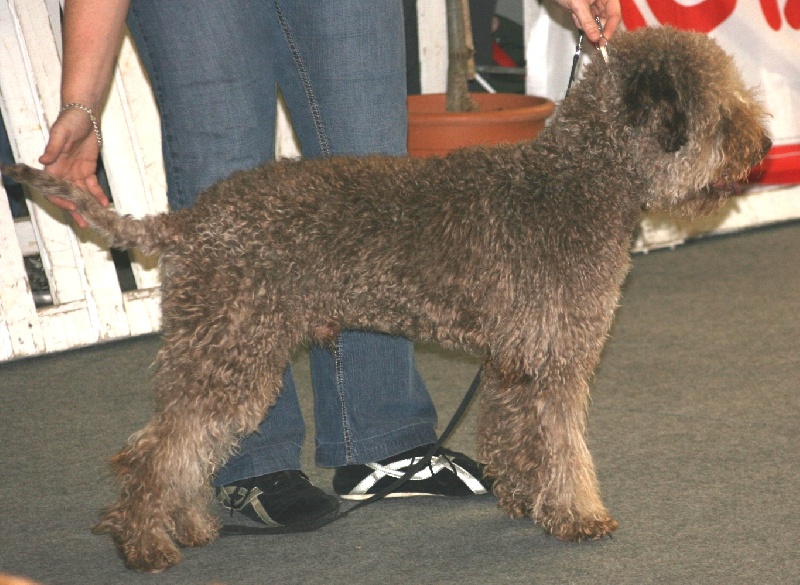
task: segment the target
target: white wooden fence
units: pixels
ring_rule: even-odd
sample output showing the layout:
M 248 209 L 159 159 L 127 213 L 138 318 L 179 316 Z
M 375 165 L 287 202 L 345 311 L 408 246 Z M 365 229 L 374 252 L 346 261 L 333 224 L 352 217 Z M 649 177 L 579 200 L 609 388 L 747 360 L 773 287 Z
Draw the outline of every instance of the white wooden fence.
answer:
M 28 203 L 30 219 L 14 220 L 4 193 L 0 193 L 0 361 L 157 331 L 159 327 L 159 273 L 155 261 L 133 255 L 132 270 L 137 290 L 122 292 L 109 251 L 89 233 L 75 232 L 62 213 L 34 193 Z M 59 110 L 60 38 L 58 0 L 0 0 L 0 107 L 17 161 L 34 164 L 44 149 L 49 129 Z M 101 119 L 104 133 L 103 159 L 116 209 L 138 217 L 167 210 L 157 110 L 131 41 L 125 39 L 111 93 Z M 702 225 L 677 225 L 654 218 L 645 221 L 636 248 L 643 249 L 678 243 L 688 236 L 709 231 L 735 229 L 756 223 L 768 223 L 791 217 L 800 217 L 800 201 L 795 190 L 785 189 L 740 200 L 738 210 L 729 210 Z M 425 92 L 443 91 L 446 60 L 444 0 L 418 0 L 422 86 Z M 50 288 L 52 305 L 36 307 L 22 258 L 39 254 Z M 281 110 L 276 138 L 278 155 L 291 156 L 298 153 L 287 119 Z M 536 0 L 524 0 L 526 16 L 540 9 Z M 526 18 L 528 31 L 532 19 Z

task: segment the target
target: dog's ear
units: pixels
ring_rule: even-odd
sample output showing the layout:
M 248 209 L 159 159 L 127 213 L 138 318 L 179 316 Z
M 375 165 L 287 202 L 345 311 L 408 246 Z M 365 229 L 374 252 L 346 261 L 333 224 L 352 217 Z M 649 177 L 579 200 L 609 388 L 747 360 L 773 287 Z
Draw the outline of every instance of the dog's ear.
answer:
M 681 102 L 676 80 L 669 74 L 668 67 L 662 64 L 655 63 L 642 70 L 636 71 L 628 78 L 623 96 L 629 123 L 635 127 L 641 127 L 650 122 L 656 123 L 656 138 L 660 146 L 667 152 L 677 152 L 688 140 L 686 112 Z

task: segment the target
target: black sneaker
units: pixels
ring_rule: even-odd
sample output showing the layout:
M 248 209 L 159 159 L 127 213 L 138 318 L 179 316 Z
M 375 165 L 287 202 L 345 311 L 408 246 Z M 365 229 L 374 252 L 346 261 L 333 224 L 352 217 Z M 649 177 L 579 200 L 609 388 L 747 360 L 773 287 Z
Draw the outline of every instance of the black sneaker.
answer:
M 338 513 L 339 503 L 337 498 L 312 485 L 305 474 L 296 470 L 286 470 L 235 482 L 216 489 L 216 499 L 226 509 L 239 512 L 252 520 L 268 525 L 265 531 L 276 533 L 311 530 L 323 524 L 326 519 Z
M 430 464 L 415 474 L 395 491 L 385 497 L 394 498 L 418 496 L 467 496 L 487 494 L 491 491 L 491 481 L 483 476 L 483 466 L 464 454 L 440 448 L 432 458 Z M 406 469 L 428 453 L 430 446 L 421 446 L 375 463 L 352 465 L 337 468 L 333 478 L 333 490 L 344 499 L 353 500 L 363 500 L 378 492 L 403 475 Z

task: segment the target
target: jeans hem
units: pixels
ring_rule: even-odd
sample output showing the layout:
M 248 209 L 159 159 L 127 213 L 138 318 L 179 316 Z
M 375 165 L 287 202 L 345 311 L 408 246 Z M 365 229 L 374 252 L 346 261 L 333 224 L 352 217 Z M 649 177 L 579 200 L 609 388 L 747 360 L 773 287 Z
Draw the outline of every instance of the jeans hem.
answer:
M 220 474 L 212 479 L 212 483 L 216 488 L 237 481 L 285 470 L 300 470 L 300 456 L 301 446 L 293 443 L 284 443 L 276 445 L 271 445 L 259 448 L 251 449 L 246 452 L 238 454 L 231 458 L 230 463 L 220 468 Z
M 438 439 L 435 430 L 429 423 L 420 423 L 384 434 L 348 443 L 344 442 L 317 444 L 316 453 L 316 464 L 322 467 L 341 467 L 347 465 L 371 463 L 423 445 L 434 443 Z

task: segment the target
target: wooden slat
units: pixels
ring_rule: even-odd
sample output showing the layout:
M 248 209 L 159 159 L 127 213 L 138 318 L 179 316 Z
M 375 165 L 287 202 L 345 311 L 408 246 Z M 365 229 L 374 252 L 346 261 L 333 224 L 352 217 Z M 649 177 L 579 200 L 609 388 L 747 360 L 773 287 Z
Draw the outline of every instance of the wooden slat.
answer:
M 420 73 L 422 93 L 443 93 L 446 89 L 446 78 L 448 59 L 448 51 L 446 25 L 446 13 L 445 0 L 417 0 L 420 67 Z
M 45 343 L 25 271 L 22 253 L 19 246 L 5 190 L 0 188 L 0 360 L 6 360 L 12 357 L 36 354 L 45 351 Z
M 149 214 L 168 211 L 166 192 L 165 170 L 163 162 L 159 112 L 146 75 L 129 33 L 126 32 L 120 53 L 117 70 L 115 74 L 114 91 L 120 98 L 120 104 L 125 116 L 139 170 L 145 178 L 142 194 L 146 203 L 141 211 Z M 114 159 L 118 158 L 115 152 Z
M 160 289 L 146 289 L 148 290 L 132 291 L 123 294 L 123 300 L 129 323 L 131 330 L 131 335 L 138 335 L 150 333 L 160 330 L 161 326 L 160 298 L 161 300 Z
M 130 38 L 126 35 L 120 55 L 119 66 L 115 72 L 114 81 L 102 118 L 105 144 L 104 151 L 115 155 L 104 157 L 104 165 L 117 210 L 121 213 L 139 217 L 167 211 L 166 187 L 162 159 L 158 114 L 152 94 L 144 76 Z M 137 286 L 141 289 L 158 287 L 160 283 L 157 259 L 145 257 L 134 250 L 132 268 Z
M 34 232 L 33 227 L 29 218 L 25 217 L 13 221 L 17 240 L 22 256 L 32 256 L 38 254 L 38 246 Z
M 98 336 L 87 334 L 94 331 L 94 325 L 90 318 L 86 300 L 79 300 L 68 303 L 41 308 L 38 311 L 42 331 L 44 335 L 46 349 L 48 353 L 92 344 L 98 341 Z

